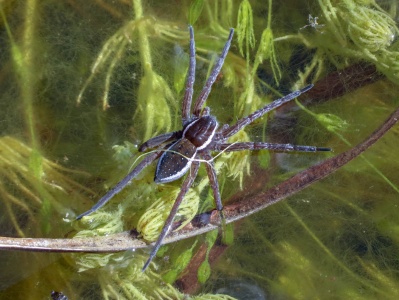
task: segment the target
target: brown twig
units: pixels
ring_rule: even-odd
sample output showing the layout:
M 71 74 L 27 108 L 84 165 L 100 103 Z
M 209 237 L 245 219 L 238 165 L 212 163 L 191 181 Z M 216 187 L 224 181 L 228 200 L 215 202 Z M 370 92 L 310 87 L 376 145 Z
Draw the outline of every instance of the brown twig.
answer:
M 317 84 L 309 91 L 303 94 L 298 98 L 303 105 L 307 107 L 323 103 L 334 99 L 338 99 L 342 96 L 358 89 L 364 86 L 369 85 L 383 78 L 383 75 L 376 70 L 375 66 L 370 64 L 359 63 L 340 70 L 335 71 L 329 74 L 325 77 L 317 81 Z M 290 102 L 279 108 L 277 110 L 280 115 L 291 112 L 298 108 L 295 102 Z
M 392 126 L 396 124 L 399 118 L 399 108 L 393 113 L 392 113 L 382 126 L 372 133 L 366 140 L 355 147 L 332 158 L 326 160 L 301 172 L 263 193 L 249 198 L 244 199 L 234 204 L 228 205 L 224 209 L 227 223 L 235 222 L 259 211 L 292 195 L 300 191 L 315 182 L 324 178 L 338 169 L 359 155 L 367 149 L 383 136 Z M 150 247 L 143 241 L 138 239 L 132 238 L 128 231 L 122 233 L 109 236 L 89 238 L 63 239 L 18 238 L 0 237 L 0 250 L 16 250 L 50 252 L 115 252 Z M 215 211 L 211 215 L 211 223 L 203 227 L 198 228 L 191 223 L 181 230 L 174 232 L 165 239 L 165 244 L 174 242 L 198 235 L 218 228 L 219 218 L 219 213 Z

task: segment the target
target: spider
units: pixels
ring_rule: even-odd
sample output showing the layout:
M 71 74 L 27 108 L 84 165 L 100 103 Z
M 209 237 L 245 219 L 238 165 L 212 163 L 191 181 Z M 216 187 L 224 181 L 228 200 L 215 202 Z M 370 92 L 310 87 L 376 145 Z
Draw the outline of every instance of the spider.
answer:
M 324 24 L 319 24 L 318 21 L 319 18 L 317 17 L 313 17 L 313 16 L 309 14 L 308 17 L 308 24 L 300 28 L 300 30 L 304 29 L 308 27 L 311 27 L 318 31 L 326 25 Z
M 196 63 L 194 33 L 193 27 L 189 25 L 190 41 L 190 59 L 185 92 L 182 105 L 182 129 L 177 131 L 163 134 L 152 138 L 143 143 L 139 148 L 140 153 L 149 149 L 155 149 L 155 151 L 149 154 L 123 179 L 107 193 L 89 210 L 78 216 L 77 220 L 97 210 L 106 204 L 112 197 L 118 193 L 147 166 L 157 159 L 158 161 L 155 173 L 154 181 L 159 184 L 171 182 L 181 178 L 184 174 L 189 173 L 183 181 L 180 191 L 167 218 L 159 236 L 142 270 L 146 269 L 155 256 L 172 226 L 173 220 L 183 199 L 195 180 L 199 169 L 200 161 L 208 161 L 205 165 L 217 210 L 221 213 L 223 208 L 216 172 L 215 173 L 211 152 L 271 149 L 275 151 L 301 151 L 305 152 L 330 151 L 329 148 L 309 146 L 302 146 L 287 144 L 276 144 L 261 142 L 247 142 L 227 143 L 228 139 L 246 126 L 270 111 L 297 97 L 314 86 L 309 85 L 302 89 L 291 93 L 269 104 L 249 115 L 239 120 L 233 125 L 224 125 L 220 127 L 215 116 L 210 114 L 210 108 L 203 106 L 220 71 L 229 50 L 235 29 L 231 29 L 228 39 L 212 71 L 196 101 L 191 112 Z

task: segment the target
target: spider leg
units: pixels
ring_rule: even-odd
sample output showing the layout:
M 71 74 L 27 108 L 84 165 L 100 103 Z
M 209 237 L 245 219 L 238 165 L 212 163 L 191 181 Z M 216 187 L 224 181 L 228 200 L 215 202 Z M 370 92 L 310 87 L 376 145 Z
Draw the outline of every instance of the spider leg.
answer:
M 302 152 L 322 152 L 331 151 L 331 148 L 324 147 L 308 146 L 297 145 L 287 144 L 280 144 L 261 142 L 241 142 L 237 143 L 232 143 L 234 144 L 226 143 L 217 143 L 214 145 L 212 150 L 219 151 L 224 151 L 228 152 L 246 150 L 259 150 L 266 149 L 274 151 L 291 152 L 291 151 Z
M 195 80 L 195 69 L 196 65 L 195 48 L 194 31 L 192 26 L 190 24 L 189 28 L 190 36 L 190 49 L 189 70 L 187 75 L 186 84 L 186 88 L 183 100 L 182 111 L 182 117 L 183 127 L 190 118 L 190 114 L 193 92 L 193 88 Z
M 211 155 L 209 151 L 206 151 L 200 154 L 200 155 L 203 159 L 209 161 L 204 165 L 206 166 L 206 170 L 208 175 L 210 184 L 213 191 L 214 198 L 217 210 L 222 212 L 223 206 L 221 200 L 221 199 L 217 177 L 214 167 L 213 157 Z
M 182 184 L 181 189 L 173 205 L 168 217 L 165 222 L 164 226 L 157 240 L 154 245 L 153 249 L 152 249 L 150 254 L 142 269 L 143 273 L 151 262 L 155 256 L 161 246 L 164 239 L 170 231 L 173 220 L 184 197 L 193 183 L 197 175 L 199 167 L 199 161 L 193 161 L 191 167 L 190 172 Z
M 97 210 L 103 206 L 113 197 L 117 194 L 128 185 L 130 181 L 136 177 L 142 170 L 160 156 L 162 152 L 158 151 L 147 156 L 124 178 L 114 187 L 110 190 L 89 210 L 83 213 L 76 218 L 78 220 L 85 216 L 86 216 Z
M 249 115 L 237 121 L 234 125 L 227 127 L 223 127 L 221 131 L 215 136 L 216 140 L 225 140 L 235 134 L 247 125 L 251 123 L 255 120 L 261 117 L 268 112 L 275 109 L 288 102 L 294 99 L 303 93 L 307 92 L 309 90 L 313 87 L 313 84 L 307 86 L 300 90 L 295 91 L 283 97 L 278 99 Z
M 180 138 L 182 132 L 180 131 L 175 131 L 177 132 L 172 132 L 160 135 L 157 136 L 148 140 L 142 144 L 140 146 L 138 150 L 141 152 L 143 152 L 148 149 L 150 148 L 154 148 L 158 146 L 163 143 L 176 139 Z
M 216 207 L 220 215 L 221 225 L 222 230 L 222 234 L 223 236 L 226 231 L 226 226 L 225 217 L 223 213 L 223 204 L 222 204 L 220 192 L 219 185 L 217 177 L 214 166 L 213 158 L 210 153 L 210 151 L 205 151 L 199 155 L 204 159 L 208 161 L 209 162 L 205 164 L 207 173 L 211 187 L 213 191 L 214 200 L 216 205 Z
M 234 29 L 232 28 L 229 35 L 228 39 L 223 49 L 221 54 L 212 70 L 210 75 L 205 84 L 202 90 L 195 103 L 193 113 L 195 116 L 199 116 L 203 105 L 207 98 L 211 90 L 211 88 L 217 77 L 220 72 L 221 69 L 230 47 L 234 32 Z

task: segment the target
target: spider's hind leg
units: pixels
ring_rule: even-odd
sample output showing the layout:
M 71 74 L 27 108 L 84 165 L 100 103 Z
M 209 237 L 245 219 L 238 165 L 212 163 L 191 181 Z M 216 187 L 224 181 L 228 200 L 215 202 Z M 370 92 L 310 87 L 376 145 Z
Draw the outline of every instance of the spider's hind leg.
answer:
M 189 173 L 183 182 L 181 189 L 173 205 L 168 217 L 165 222 L 160 234 L 152 249 L 149 257 L 145 263 L 142 269 L 143 273 L 145 271 L 155 256 L 161 246 L 164 239 L 169 233 L 172 226 L 173 220 L 177 213 L 180 205 L 189 189 L 193 183 L 197 175 L 199 167 L 199 162 L 193 161 L 191 167 L 191 168 Z
M 156 151 L 143 159 L 133 170 L 116 185 L 103 196 L 92 208 L 76 217 L 76 221 L 96 211 L 103 206 L 130 183 L 141 171 L 155 160 L 161 155 L 161 151 Z
M 209 151 L 205 151 L 207 152 L 200 153 L 200 156 L 208 162 L 205 164 L 207 173 L 211 187 L 213 191 L 214 198 L 217 210 L 222 212 L 223 206 L 221 200 L 221 199 L 217 177 L 214 167 L 213 157 L 211 155 Z
M 223 235 L 226 231 L 226 226 L 225 217 L 223 211 L 223 204 L 222 204 L 218 181 L 214 166 L 213 158 L 210 153 L 209 151 L 206 151 L 200 154 L 203 159 L 207 161 L 206 165 L 205 163 L 207 174 L 209 178 L 210 185 L 212 189 L 214 197 L 216 208 L 218 211 L 220 216 L 222 232 Z

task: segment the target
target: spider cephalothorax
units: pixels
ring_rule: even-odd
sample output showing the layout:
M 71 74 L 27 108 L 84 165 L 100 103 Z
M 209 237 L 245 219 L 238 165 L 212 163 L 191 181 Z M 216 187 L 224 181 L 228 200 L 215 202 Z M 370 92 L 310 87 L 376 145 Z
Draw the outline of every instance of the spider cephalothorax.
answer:
M 210 114 L 210 109 L 203 106 L 222 67 L 231 43 L 234 31 L 230 29 L 230 34 L 222 52 L 194 105 L 192 112 L 191 111 L 196 62 L 195 57 L 194 32 L 190 25 L 190 61 L 182 107 L 182 130 L 164 134 L 152 138 L 145 142 L 138 149 L 142 152 L 150 148 L 155 150 L 147 156 L 121 181 L 104 196 L 89 210 L 77 217 L 79 219 L 97 210 L 108 202 L 114 195 L 118 193 L 147 166 L 159 157 L 154 179 L 155 183 L 167 183 L 178 179 L 188 173 L 182 184 L 181 189 L 174 203 L 170 213 L 143 269 L 145 270 L 156 254 L 164 239 L 170 230 L 173 220 L 184 197 L 196 178 L 201 160 L 208 161 L 205 165 L 210 184 L 212 189 L 217 210 L 222 211 L 222 205 L 217 177 L 213 165 L 211 152 L 253 150 L 267 149 L 281 151 L 302 151 L 306 152 L 331 151 L 327 148 L 310 146 L 300 146 L 288 144 L 278 144 L 259 142 L 238 142 L 233 144 L 225 143 L 228 139 L 246 126 L 270 111 L 297 97 L 312 88 L 313 85 L 309 85 L 302 89 L 291 93 L 265 106 L 246 117 L 242 118 L 232 125 L 219 126 L 216 118 Z
M 205 115 L 194 119 L 187 123 L 177 141 L 170 146 L 161 156 L 158 162 L 154 180 L 157 183 L 164 183 L 173 181 L 183 176 L 189 169 L 193 160 L 198 154 L 202 150 L 207 148 L 214 138 L 218 124 L 215 117 L 209 115 Z

